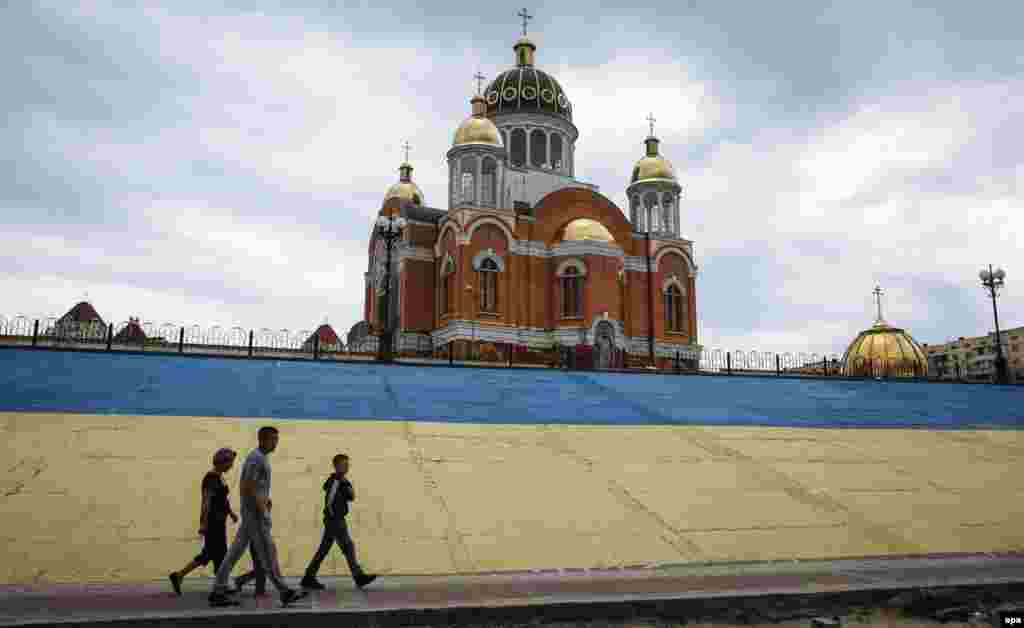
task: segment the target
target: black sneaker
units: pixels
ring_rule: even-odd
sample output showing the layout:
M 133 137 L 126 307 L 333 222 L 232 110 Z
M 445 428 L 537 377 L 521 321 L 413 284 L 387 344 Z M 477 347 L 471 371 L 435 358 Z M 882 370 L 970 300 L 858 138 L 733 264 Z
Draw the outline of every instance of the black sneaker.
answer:
M 293 603 L 308 596 L 308 591 L 289 589 L 281 593 L 281 602 L 283 607 L 287 607 Z
M 371 575 L 366 574 L 355 578 L 355 582 L 357 586 L 361 589 L 365 587 L 377 579 L 378 575 Z
M 182 596 L 181 585 L 182 577 L 176 572 L 169 574 L 169 579 L 175 592 L 178 596 Z
M 241 591 L 247 583 L 242 576 L 237 576 L 233 578 L 235 586 L 238 591 Z
M 327 587 L 321 583 L 314 577 L 307 576 L 302 579 L 299 585 L 305 589 L 323 590 Z
M 227 596 L 223 593 L 211 593 L 208 599 L 211 607 L 221 607 L 236 606 L 240 605 L 240 602 Z

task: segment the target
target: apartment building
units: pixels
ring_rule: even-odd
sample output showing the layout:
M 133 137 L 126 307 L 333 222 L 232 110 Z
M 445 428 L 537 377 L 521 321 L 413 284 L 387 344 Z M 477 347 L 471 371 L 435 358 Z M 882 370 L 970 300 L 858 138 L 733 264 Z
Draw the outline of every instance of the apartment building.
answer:
M 928 358 L 931 375 L 941 379 L 972 381 L 992 381 L 995 375 L 995 365 L 996 353 L 994 332 L 984 336 L 974 337 L 961 337 L 946 343 L 932 345 L 926 344 L 922 345 Z M 1011 382 L 1024 382 L 1024 326 L 1000 331 L 1000 337 L 1003 353 L 1006 359 Z

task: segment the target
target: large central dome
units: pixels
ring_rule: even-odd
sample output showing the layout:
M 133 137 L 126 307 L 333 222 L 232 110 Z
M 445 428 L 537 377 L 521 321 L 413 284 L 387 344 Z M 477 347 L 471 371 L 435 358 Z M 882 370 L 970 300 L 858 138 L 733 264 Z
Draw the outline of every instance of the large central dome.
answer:
M 531 112 L 544 112 L 572 121 L 572 105 L 561 86 L 551 75 L 533 66 L 533 54 L 536 48 L 532 42 L 524 37 L 513 46 L 517 53 L 517 66 L 498 75 L 488 86 L 484 93 L 487 105 L 486 113 L 488 117 L 506 113 Z

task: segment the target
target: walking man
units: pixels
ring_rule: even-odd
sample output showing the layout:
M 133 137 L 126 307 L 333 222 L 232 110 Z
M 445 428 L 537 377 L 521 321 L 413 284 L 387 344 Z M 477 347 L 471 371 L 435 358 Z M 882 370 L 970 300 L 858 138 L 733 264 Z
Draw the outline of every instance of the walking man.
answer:
M 217 572 L 215 585 L 209 597 L 210 606 L 218 607 L 239 605 L 238 601 L 228 597 L 228 579 L 233 568 L 250 545 L 255 551 L 255 556 L 267 576 L 280 593 L 282 605 L 286 606 L 307 595 L 307 591 L 298 591 L 287 586 L 283 581 L 278 564 L 276 548 L 271 533 L 271 518 L 272 502 L 270 498 L 271 472 L 268 456 L 275 450 L 279 440 L 278 429 L 266 425 L 258 430 L 258 447 L 249 453 L 242 467 L 239 486 L 242 520 L 234 540 Z
M 319 568 L 336 541 L 344 555 L 353 578 L 358 588 L 362 588 L 374 581 L 378 576 L 366 574 L 356 559 L 355 548 L 347 527 L 346 515 L 349 511 L 348 502 L 354 500 L 354 488 L 346 476 L 349 469 L 349 457 L 345 454 L 336 454 L 333 459 L 334 473 L 327 478 L 323 485 L 325 493 L 324 520 L 324 531 L 320 545 L 310 563 L 300 584 L 304 588 L 321 590 L 325 588 L 316 578 Z

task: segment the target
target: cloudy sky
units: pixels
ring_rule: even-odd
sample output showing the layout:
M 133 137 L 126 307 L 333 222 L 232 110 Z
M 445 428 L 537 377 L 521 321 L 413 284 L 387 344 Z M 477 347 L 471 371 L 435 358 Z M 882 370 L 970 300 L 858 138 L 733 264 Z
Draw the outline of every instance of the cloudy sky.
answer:
M 0 315 L 58 316 L 86 293 L 103 317 L 116 322 L 136 315 L 155 323 L 310 329 L 326 318 L 342 333 L 360 318 L 368 231 L 386 188 L 396 179 L 405 139 L 428 205 L 446 208 L 446 152 L 457 124 L 468 114 L 475 71 L 491 77 L 512 65 L 520 7 L 498 3 L 291 2 L 166 2 L 25 2 L 0 7 L 4 124 L 0 131 Z M 872 288 L 882 285 L 886 317 L 927 344 L 990 331 L 992 312 L 976 276 L 983 264 L 1003 265 L 1009 275 L 1000 310 L 1002 327 L 1024 326 L 1024 47 L 1019 43 L 1024 4 L 1007 0 L 970 2 L 889 0 L 760 2 L 677 0 L 656 5 L 550 2 L 530 6 L 538 65 L 557 76 L 575 105 L 578 178 L 594 183 L 622 208 L 631 165 L 642 155 L 647 112 L 654 112 L 663 152 L 676 165 L 684 190 L 682 232 L 696 243 L 700 342 L 710 348 L 837 352 L 874 318 Z

